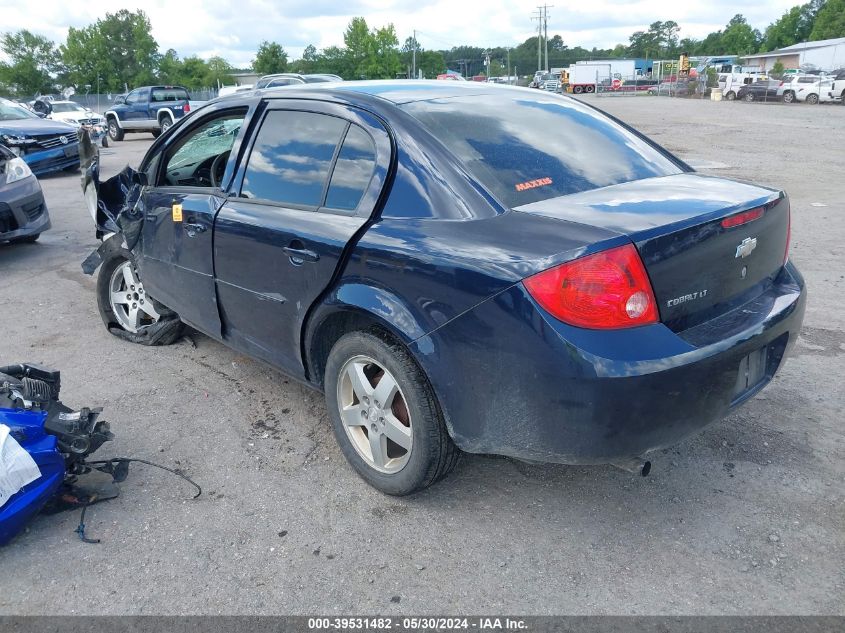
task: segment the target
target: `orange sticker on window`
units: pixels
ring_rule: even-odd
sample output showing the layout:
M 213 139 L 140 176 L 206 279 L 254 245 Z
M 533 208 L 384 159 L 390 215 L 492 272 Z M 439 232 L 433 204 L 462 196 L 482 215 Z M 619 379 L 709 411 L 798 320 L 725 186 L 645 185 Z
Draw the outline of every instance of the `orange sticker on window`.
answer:
M 537 179 L 521 183 L 516 184 L 515 187 L 517 191 L 523 191 L 535 188 L 552 184 L 552 179 L 548 177 Z

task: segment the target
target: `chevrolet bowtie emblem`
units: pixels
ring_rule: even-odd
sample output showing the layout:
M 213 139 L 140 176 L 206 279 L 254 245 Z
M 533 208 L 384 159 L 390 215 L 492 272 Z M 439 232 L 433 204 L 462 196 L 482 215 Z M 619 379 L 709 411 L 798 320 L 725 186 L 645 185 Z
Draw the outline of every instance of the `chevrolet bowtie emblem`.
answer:
M 735 258 L 744 258 L 751 254 L 757 245 L 757 239 L 748 237 L 743 240 L 737 247 L 735 255 Z

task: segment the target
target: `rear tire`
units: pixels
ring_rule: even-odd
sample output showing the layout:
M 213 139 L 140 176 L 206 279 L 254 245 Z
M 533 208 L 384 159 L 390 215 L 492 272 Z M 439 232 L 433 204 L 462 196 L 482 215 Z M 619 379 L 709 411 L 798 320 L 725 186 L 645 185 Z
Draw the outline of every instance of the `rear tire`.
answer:
M 736 99 L 736 95 L 733 91 L 729 91 L 725 96 L 725 100 L 730 101 L 732 101 Z
M 783 102 L 788 104 L 793 103 L 794 103 L 795 99 L 795 93 L 792 91 L 788 91 L 783 94 Z
M 589 85 L 585 87 L 585 92 L 588 93 L 593 93 L 595 90 L 595 86 L 591 85 Z
M 164 134 L 173 126 L 174 122 L 172 118 L 168 115 L 163 115 L 159 121 L 160 125 L 160 134 Z
M 115 118 L 112 117 L 108 119 L 108 134 L 110 139 L 115 142 L 122 141 L 124 137 L 124 133 L 123 129 L 119 126 Z
M 574 85 L 573 92 L 576 94 L 581 94 L 583 91 L 583 87 L 579 85 L 575 86 Z
M 132 254 L 125 249 L 120 248 L 107 255 L 100 268 L 97 280 L 97 299 L 98 309 L 102 320 L 109 332 L 128 341 L 148 346 L 172 344 L 181 338 L 184 327 L 177 314 L 147 295 L 137 275 Z M 135 325 L 130 324 L 134 320 Z
M 367 483 L 386 494 L 399 496 L 414 493 L 435 483 L 451 471 L 457 463 L 460 452 L 451 440 L 432 388 L 427 379 L 403 345 L 390 338 L 373 332 L 352 332 L 341 337 L 331 350 L 326 365 L 324 385 L 327 404 L 335 436 L 347 461 Z
M 819 96 L 815 94 L 809 94 L 806 99 L 806 103 L 812 105 L 818 104 L 819 102 Z
M 751 93 L 747 93 L 744 97 L 744 101 L 749 103 L 754 101 L 755 98 L 753 94 Z

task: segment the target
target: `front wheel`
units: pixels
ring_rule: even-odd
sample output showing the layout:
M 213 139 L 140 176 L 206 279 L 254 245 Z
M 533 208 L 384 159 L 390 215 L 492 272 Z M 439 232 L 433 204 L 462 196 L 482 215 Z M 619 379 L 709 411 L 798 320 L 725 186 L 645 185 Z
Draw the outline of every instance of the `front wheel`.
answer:
M 747 93 L 744 97 L 744 101 L 747 102 L 753 102 L 754 100 L 754 95 L 751 93 Z
M 790 91 L 788 91 L 783 94 L 783 102 L 789 104 L 794 102 L 795 100 L 795 96 L 794 92 Z
M 725 99 L 728 101 L 732 101 L 736 99 L 736 95 L 732 90 L 725 95 Z
M 806 101 L 809 104 L 814 105 L 819 103 L 819 96 L 815 94 L 811 94 L 807 96 Z
M 119 249 L 106 258 L 99 271 L 97 282 L 97 300 L 99 312 L 104 324 L 111 333 L 121 338 L 144 345 L 167 345 L 175 342 L 181 337 L 184 327 L 176 313 L 168 309 L 147 294 L 143 284 L 140 279 L 131 254 L 124 249 Z
M 335 436 L 346 459 L 365 481 L 382 492 L 392 495 L 407 495 L 429 486 L 448 474 L 456 465 L 460 452 L 450 438 L 432 388 L 425 376 L 405 348 L 395 341 L 367 332 L 355 332 L 344 335 L 332 348 L 326 365 L 325 378 L 325 394 Z

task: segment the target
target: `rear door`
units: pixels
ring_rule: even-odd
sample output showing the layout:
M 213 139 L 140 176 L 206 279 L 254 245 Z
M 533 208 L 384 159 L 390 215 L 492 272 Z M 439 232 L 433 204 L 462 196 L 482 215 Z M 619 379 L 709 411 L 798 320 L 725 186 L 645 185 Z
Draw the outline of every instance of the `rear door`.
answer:
M 212 241 L 214 217 L 228 198 L 222 186 L 232 177 L 233 169 L 230 155 L 242 136 L 248 111 L 245 106 L 210 113 L 197 119 L 189 129 L 177 136 L 148 170 L 154 172 L 155 186 L 148 187 L 143 194 L 145 216 L 142 231 L 142 256 L 138 262 L 140 273 L 149 294 L 178 313 L 185 322 L 210 335 L 219 338 L 221 328 L 213 276 Z
M 386 179 L 391 158 L 391 144 L 387 133 L 378 120 L 367 112 L 334 104 L 285 100 L 271 100 L 240 168 L 229 200 L 218 214 L 214 230 L 214 263 L 224 338 L 234 346 L 294 373 L 301 373 L 300 340 L 301 325 L 311 305 L 330 284 L 349 242 L 371 217 Z

